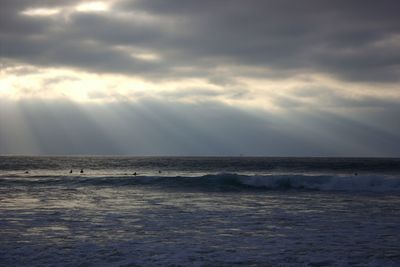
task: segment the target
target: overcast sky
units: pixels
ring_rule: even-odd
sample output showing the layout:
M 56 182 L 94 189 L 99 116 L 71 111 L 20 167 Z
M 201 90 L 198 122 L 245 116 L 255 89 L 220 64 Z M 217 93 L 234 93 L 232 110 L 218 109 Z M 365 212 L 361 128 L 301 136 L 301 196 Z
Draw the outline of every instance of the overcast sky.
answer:
M 169 0 L 120 0 L 98 1 L 68 0 L 0 0 L 0 154 L 91 154 L 146 155 L 193 155 L 322 156 L 400 156 L 400 4 L 398 0 Z

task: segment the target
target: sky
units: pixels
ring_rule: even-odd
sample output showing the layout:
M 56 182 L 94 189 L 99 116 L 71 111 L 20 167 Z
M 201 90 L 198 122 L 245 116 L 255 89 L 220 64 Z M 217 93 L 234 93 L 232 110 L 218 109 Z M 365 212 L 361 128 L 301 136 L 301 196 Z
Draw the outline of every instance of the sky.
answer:
M 117 0 L 101 1 L 67 0 L 0 0 L 0 155 L 120 155 L 153 156 L 329 156 L 400 157 L 400 15 L 399 0 L 245 0 Z

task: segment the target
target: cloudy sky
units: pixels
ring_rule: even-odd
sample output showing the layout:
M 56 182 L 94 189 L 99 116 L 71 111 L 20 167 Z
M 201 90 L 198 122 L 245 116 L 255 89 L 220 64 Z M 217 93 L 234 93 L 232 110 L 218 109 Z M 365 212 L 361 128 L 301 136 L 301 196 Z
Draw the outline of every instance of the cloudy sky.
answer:
M 398 0 L 200 0 L 120 0 L 98 1 L 70 0 L 0 0 L 0 154 L 98 154 L 139 155 L 204 155 L 225 156 L 229 155 L 282 156 L 400 156 L 400 4 Z

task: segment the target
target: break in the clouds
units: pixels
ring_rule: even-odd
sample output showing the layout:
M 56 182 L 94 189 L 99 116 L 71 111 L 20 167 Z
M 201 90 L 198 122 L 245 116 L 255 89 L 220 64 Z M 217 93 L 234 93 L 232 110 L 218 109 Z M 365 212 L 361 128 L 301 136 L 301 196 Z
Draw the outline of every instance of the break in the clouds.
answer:
M 352 81 L 394 82 L 399 80 L 400 42 L 400 23 L 398 17 L 400 6 L 396 0 L 370 1 L 328 1 L 306 0 L 299 1 L 277 0 L 252 0 L 248 1 L 232 0 L 203 1 L 191 0 L 149 0 L 85 1 L 67 0 L 57 1 L 35 0 L 29 1 L 1 0 L 1 28 L 2 58 L 39 66 L 69 67 L 89 71 L 138 75 L 155 78 L 179 78 L 188 76 L 210 78 L 221 69 L 225 69 L 231 66 L 257 68 L 264 77 L 294 75 L 300 73 L 318 73 Z
M 399 114 L 400 96 L 400 4 L 395 0 L 344 0 L 332 1 L 310 0 L 203 0 L 118 0 L 100 1 L 66 0 L 0 0 L 0 96 L 3 100 L 2 104 L 15 111 L 15 124 L 22 132 L 18 138 L 3 128 L 11 123 L 12 114 L 1 120 L 0 153 L 62 153 L 63 148 L 74 146 L 64 144 L 70 138 L 83 141 L 89 132 L 97 132 L 100 139 L 93 139 L 91 149 L 74 150 L 67 153 L 190 154 L 234 154 L 244 151 L 248 154 L 267 155 L 399 155 L 399 130 L 395 118 Z M 38 121 L 38 115 L 45 111 L 32 107 L 38 105 L 40 100 L 56 113 L 57 106 L 51 103 L 75 103 L 64 107 L 63 112 L 70 114 L 76 105 L 85 108 L 84 114 L 103 114 L 104 121 L 91 120 L 64 139 L 60 132 L 51 148 L 45 141 L 35 145 L 43 148 L 21 150 L 15 140 L 27 140 L 28 131 L 37 128 L 37 123 L 45 126 L 29 139 L 46 140 L 44 132 L 51 131 L 51 124 Z M 136 129 L 155 129 L 159 134 L 150 134 L 144 130 L 142 135 L 136 134 L 136 143 L 155 144 L 168 136 L 170 147 L 159 145 L 159 152 L 146 145 L 131 147 L 126 151 L 111 145 L 125 140 L 120 134 L 134 131 L 119 124 L 115 126 L 110 116 L 112 108 L 131 106 L 122 113 L 140 113 L 141 107 L 163 113 L 157 120 L 186 132 L 188 145 L 183 149 L 179 132 L 155 126 L 156 120 L 136 120 L 124 115 L 126 125 L 135 124 Z M 244 134 L 232 134 L 231 125 L 258 133 L 257 138 Z M 209 117 L 214 106 L 225 124 L 199 119 Z M 180 112 L 189 114 L 186 122 L 178 119 Z M 175 106 L 178 110 L 166 117 L 166 110 Z M 107 129 L 107 125 L 114 125 L 113 132 L 98 130 Z M 190 107 L 198 113 L 190 116 Z M 81 125 L 85 121 L 81 118 L 75 125 Z M 77 134 L 83 128 L 88 130 L 81 135 Z M 241 149 L 234 149 L 235 144 L 241 144 Z M 108 112 L 100 112 L 99 105 Z M 68 124 L 74 124 L 71 117 Z

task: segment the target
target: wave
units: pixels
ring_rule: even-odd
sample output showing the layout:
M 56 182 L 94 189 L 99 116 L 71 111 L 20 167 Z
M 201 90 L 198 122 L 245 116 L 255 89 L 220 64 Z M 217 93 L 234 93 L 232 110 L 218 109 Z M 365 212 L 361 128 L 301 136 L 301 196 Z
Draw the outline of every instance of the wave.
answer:
M 171 177 L 161 176 L 123 176 L 89 177 L 79 176 L 75 177 L 67 176 L 42 176 L 20 177 L 4 177 L 0 178 L 0 186 L 74 186 L 78 187 L 83 186 L 154 186 L 163 188 L 228 191 L 237 190 L 305 190 L 328 191 L 348 191 L 352 192 L 356 191 L 375 192 L 400 192 L 400 177 L 396 176 L 374 175 L 354 175 L 350 176 L 334 175 L 252 175 L 243 175 L 227 173 L 211 174 L 196 177 L 182 176 L 175 176 Z
M 259 187 L 273 189 L 301 189 L 325 191 L 358 191 L 379 192 L 400 191 L 400 177 L 386 176 L 377 176 L 373 175 L 363 176 L 359 175 L 349 176 L 318 176 L 296 175 L 273 175 L 269 176 L 260 176 L 240 177 L 239 180 L 245 185 L 253 187 Z

